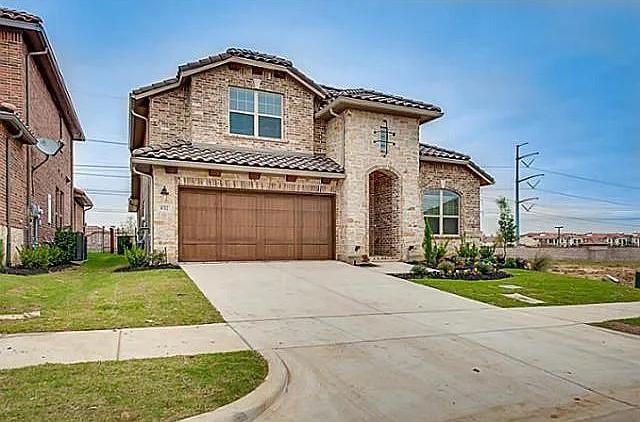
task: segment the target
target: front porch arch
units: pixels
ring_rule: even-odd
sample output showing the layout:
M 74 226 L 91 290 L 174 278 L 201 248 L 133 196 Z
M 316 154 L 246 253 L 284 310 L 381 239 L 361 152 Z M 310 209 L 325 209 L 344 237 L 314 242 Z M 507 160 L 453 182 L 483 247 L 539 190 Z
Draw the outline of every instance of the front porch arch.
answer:
M 369 255 L 373 257 L 400 258 L 402 246 L 401 235 L 400 201 L 401 197 L 400 177 L 395 173 L 386 169 L 375 169 L 369 173 L 368 180 L 369 188 L 368 192 L 369 206 Z

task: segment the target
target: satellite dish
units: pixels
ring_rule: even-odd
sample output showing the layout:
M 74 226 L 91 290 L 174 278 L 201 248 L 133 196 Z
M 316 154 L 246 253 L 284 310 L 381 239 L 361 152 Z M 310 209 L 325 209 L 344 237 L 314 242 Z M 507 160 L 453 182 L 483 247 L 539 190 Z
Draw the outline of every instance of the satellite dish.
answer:
M 41 152 L 49 156 L 52 156 L 56 154 L 61 150 L 64 145 L 63 141 L 44 138 L 38 138 L 36 146 Z

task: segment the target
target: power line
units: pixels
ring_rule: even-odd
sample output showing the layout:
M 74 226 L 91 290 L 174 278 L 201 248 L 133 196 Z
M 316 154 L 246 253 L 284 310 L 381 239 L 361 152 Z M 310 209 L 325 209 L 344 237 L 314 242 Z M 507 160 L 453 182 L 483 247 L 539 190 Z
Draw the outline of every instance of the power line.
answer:
M 633 205 L 628 203 L 624 203 L 610 200 L 592 197 L 586 196 L 577 195 L 561 192 L 539 188 L 536 189 L 536 190 L 550 194 L 563 196 L 571 198 L 594 201 L 611 204 L 618 205 L 629 206 L 633 207 Z
M 128 166 L 107 165 L 106 165 L 84 164 L 74 164 L 75 167 L 92 168 L 114 169 L 124 169 L 129 170 Z
M 78 172 L 73 173 L 76 175 L 89 176 L 107 177 L 114 178 L 122 178 L 129 179 L 130 177 L 131 176 L 121 175 L 116 175 L 104 174 L 92 173 Z
M 558 175 L 569 178 L 596 183 L 623 188 L 627 189 L 640 190 L 640 186 L 634 186 L 622 184 L 614 182 L 611 182 L 593 178 L 565 173 L 557 171 L 544 169 L 540 168 L 532 167 L 531 168 L 538 171 L 544 171 L 553 174 Z
M 85 139 L 86 142 L 95 143 L 109 144 L 116 145 L 126 146 L 130 145 L 127 142 L 115 141 L 99 139 L 92 139 L 89 138 Z

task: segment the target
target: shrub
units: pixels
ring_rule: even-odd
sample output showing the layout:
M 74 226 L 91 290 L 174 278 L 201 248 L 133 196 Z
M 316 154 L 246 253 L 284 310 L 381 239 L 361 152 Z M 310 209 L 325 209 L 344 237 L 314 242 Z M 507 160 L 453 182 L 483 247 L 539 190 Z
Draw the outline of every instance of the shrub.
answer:
M 438 264 L 437 269 L 439 270 L 446 275 L 453 273 L 455 269 L 455 265 L 451 262 L 447 260 L 444 260 Z
M 149 259 L 149 264 L 152 266 L 159 266 L 167 263 L 166 255 L 167 254 L 163 251 L 162 251 L 155 250 Z
M 426 218 L 425 218 L 424 222 L 425 224 L 423 245 L 423 249 L 425 258 L 427 265 L 434 265 L 436 261 L 435 262 L 434 243 L 432 233 L 430 226 Z
M 546 271 L 551 267 L 552 261 L 550 257 L 546 255 L 536 255 L 530 262 L 530 266 L 532 270 L 539 271 Z
M 496 249 L 495 245 L 492 245 L 488 246 L 480 246 L 479 251 L 479 255 L 481 260 L 495 262 L 496 258 L 495 257 L 495 249 Z
M 445 242 L 437 244 L 434 243 L 434 262 L 431 264 L 436 266 L 440 264 L 446 257 L 448 252 L 448 246 L 449 242 L 447 239 Z
M 53 245 L 59 248 L 61 252 L 61 256 L 60 261 L 57 265 L 67 263 L 75 259 L 77 246 L 77 235 L 72 230 L 68 229 L 60 229 L 56 231 L 54 238 Z
M 46 248 L 47 252 L 48 266 L 50 267 L 62 265 L 66 264 L 70 262 L 67 258 L 67 254 L 60 247 L 53 245 L 45 245 L 41 248 Z
M 505 258 L 503 266 L 505 268 L 517 268 L 516 258 Z
M 427 267 L 423 265 L 416 265 L 412 267 L 411 272 L 412 276 L 415 278 L 425 278 L 428 274 Z
M 464 236 L 461 239 L 460 245 L 456 249 L 456 254 L 465 261 L 465 265 L 474 265 L 478 258 L 480 254 L 479 248 L 474 244 L 476 243 L 467 242 Z
M 4 255 L 4 242 L 1 238 L 0 241 L 0 268 L 4 267 L 5 266 Z
M 492 262 L 488 261 L 481 261 L 476 264 L 475 268 L 477 272 L 483 275 L 486 275 L 494 272 L 495 268 Z
M 41 270 L 49 268 L 49 246 L 45 245 L 33 247 L 29 246 L 19 249 L 19 254 L 21 266 L 28 269 Z
M 151 260 L 147 252 L 143 248 L 136 246 L 134 246 L 129 249 L 125 250 L 125 257 L 128 263 L 130 268 L 140 268 L 148 266 Z

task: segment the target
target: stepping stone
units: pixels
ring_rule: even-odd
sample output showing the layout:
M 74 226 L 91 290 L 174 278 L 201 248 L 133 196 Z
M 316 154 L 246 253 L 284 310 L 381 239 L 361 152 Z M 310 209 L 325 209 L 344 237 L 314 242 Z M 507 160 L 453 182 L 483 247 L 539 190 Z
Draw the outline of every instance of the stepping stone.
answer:
M 505 293 L 501 294 L 506 297 L 526 303 L 531 304 L 540 304 L 545 303 L 544 301 L 533 298 L 523 295 L 519 293 L 514 293 L 504 294 Z
M 41 314 L 39 310 L 35 310 L 37 311 L 32 311 L 19 314 L 0 314 L 0 320 L 18 320 L 39 317 Z
M 521 289 L 522 287 L 522 286 L 510 284 L 505 284 L 498 286 L 505 289 L 510 289 L 514 290 L 517 289 Z

